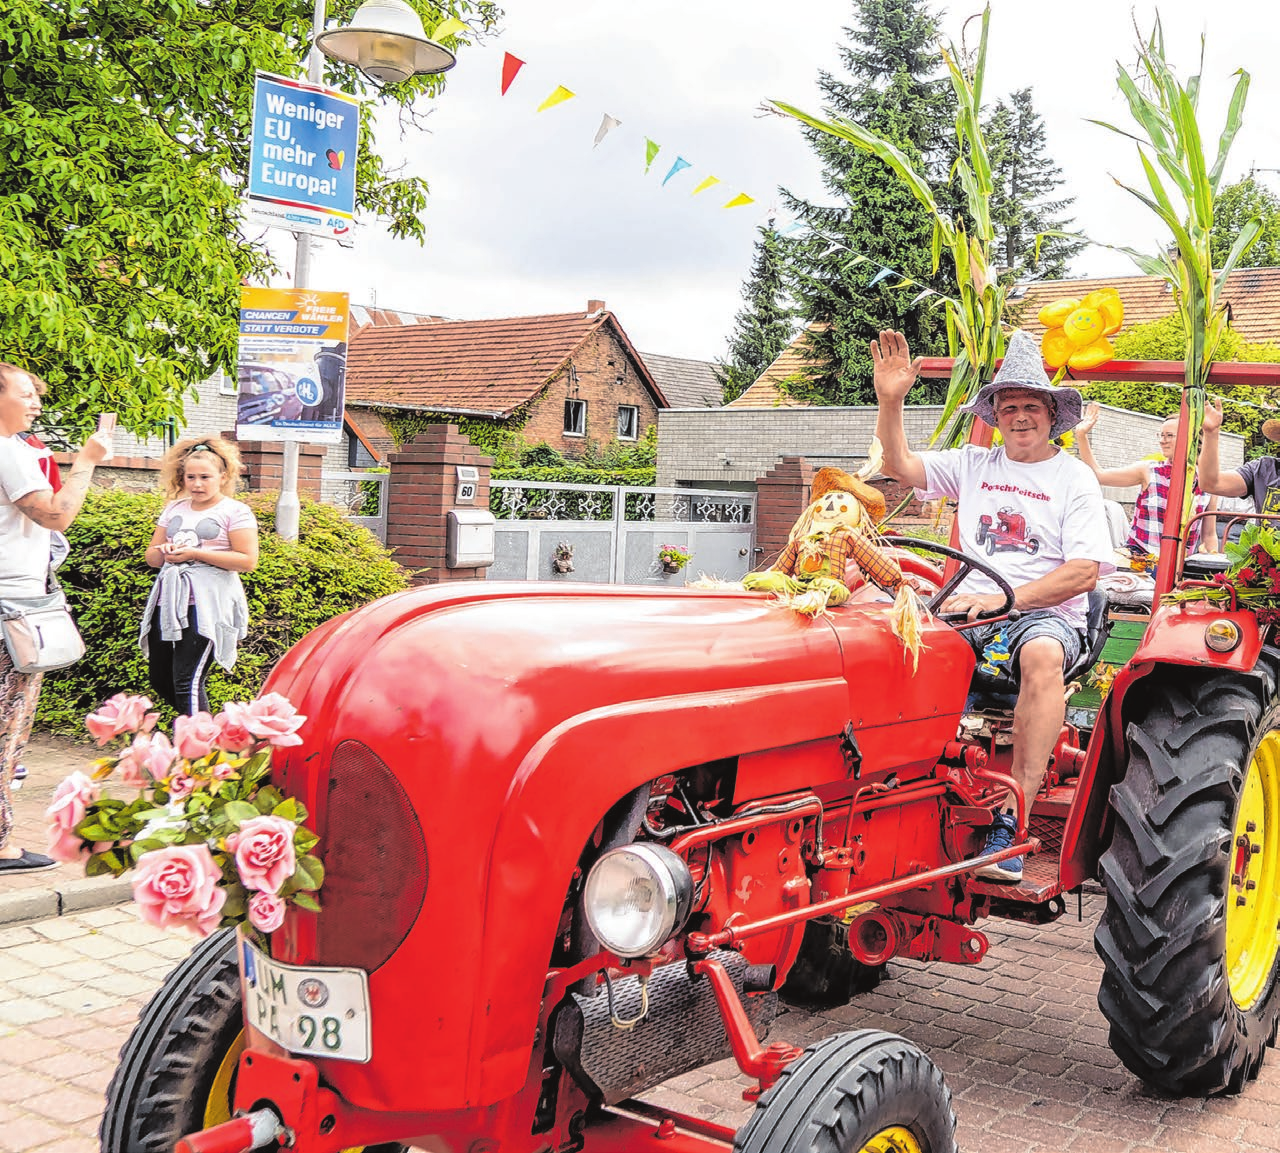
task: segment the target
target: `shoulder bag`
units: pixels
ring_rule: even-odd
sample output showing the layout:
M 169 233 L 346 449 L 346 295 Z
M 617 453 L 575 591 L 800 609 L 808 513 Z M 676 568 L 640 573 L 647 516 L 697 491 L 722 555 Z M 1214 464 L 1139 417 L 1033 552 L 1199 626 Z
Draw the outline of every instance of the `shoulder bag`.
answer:
M 51 572 L 49 578 L 55 589 L 41 596 L 24 598 L 0 598 L 0 633 L 11 662 L 20 674 L 31 674 L 59 669 L 73 664 L 85 654 L 85 646 L 68 608 L 65 596 Z

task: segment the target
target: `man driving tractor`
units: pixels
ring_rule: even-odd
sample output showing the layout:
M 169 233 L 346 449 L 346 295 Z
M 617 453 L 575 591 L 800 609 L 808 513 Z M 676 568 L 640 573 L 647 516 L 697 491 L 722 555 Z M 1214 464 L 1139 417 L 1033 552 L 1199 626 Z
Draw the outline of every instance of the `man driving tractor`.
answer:
M 903 420 L 904 398 L 918 376 L 920 358 L 912 359 L 903 334 L 886 330 L 870 343 L 879 408 L 876 430 L 884 449 L 883 471 L 895 480 L 913 485 L 921 499 L 944 497 L 956 500 L 960 550 L 972 554 L 979 551 L 978 527 L 982 519 L 1014 515 L 1040 540 L 1038 551 L 997 552 L 989 563 L 1013 586 L 1018 620 L 966 628 L 965 637 L 980 657 L 999 632 L 1011 651 L 1010 670 L 1019 687 L 1013 722 L 1012 774 L 1029 804 L 1040 786 L 1065 717 L 1065 673 L 1084 651 L 1088 592 L 1114 567 L 1100 486 L 1090 469 L 1050 441 L 1077 424 L 1083 400 L 1076 389 L 1050 385 L 1035 340 L 1023 331 L 1013 333 L 1000 370 L 963 409 L 1000 431 L 1002 445 L 915 453 L 908 447 Z M 988 578 L 974 572 L 942 607 L 944 612 L 965 612 L 970 621 L 1002 607 L 1005 597 Z M 984 855 L 1012 846 L 1017 830 L 1015 798 L 1009 793 L 996 815 L 982 851 Z M 1016 882 L 1022 879 L 1022 856 L 982 866 L 976 873 L 993 881 Z

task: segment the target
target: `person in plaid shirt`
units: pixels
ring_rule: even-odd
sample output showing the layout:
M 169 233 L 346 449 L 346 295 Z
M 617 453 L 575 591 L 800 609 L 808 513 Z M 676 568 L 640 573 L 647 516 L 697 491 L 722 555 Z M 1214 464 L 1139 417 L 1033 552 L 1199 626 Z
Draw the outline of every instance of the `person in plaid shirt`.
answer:
M 1104 469 L 1097 463 L 1087 437 L 1095 426 L 1100 414 L 1100 406 L 1095 402 L 1088 406 L 1084 417 L 1075 430 L 1080 459 L 1091 468 L 1102 486 L 1120 488 L 1142 486 L 1135 501 L 1134 513 L 1125 547 L 1136 556 L 1153 559 L 1158 556 L 1164 516 L 1168 503 L 1173 464 L 1171 458 L 1176 439 L 1178 420 L 1177 413 L 1166 417 L 1159 432 L 1160 461 L 1142 460 L 1120 468 Z M 1216 503 L 1197 483 L 1194 488 L 1193 514 L 1216 508 Z M 1186 548 L 1188 553 L 1195 552 L 1201 540 L 1204 521 L 1195 521 L 1188 530 Z M 1204 537 L 1204 552 L 1218 552 L 1216 531 L 1209 531 Z

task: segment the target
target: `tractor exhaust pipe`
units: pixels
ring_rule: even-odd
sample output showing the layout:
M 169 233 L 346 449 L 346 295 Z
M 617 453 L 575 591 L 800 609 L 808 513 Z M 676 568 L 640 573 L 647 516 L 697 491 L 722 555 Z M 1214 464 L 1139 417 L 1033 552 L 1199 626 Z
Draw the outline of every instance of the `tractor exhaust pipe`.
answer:
M 613 979 L 611 996 L 603 989 L 591 997 L 572 991 L 557 1010 L 553 1031 L 553 1052 L 585 1091 L 609 1104 L 619 1103 L 672 1077 L 733 1054 L 713 988 L 706 977 L 692 977 L 686 964 L 672 963 L 655 969 L 648 982 L 646 1014 L 640 980 L 636 977 Z M 757 1036 L 763 1040 L 777 1011 L 777 995 L 772 991 L 744 998 L 744 988 L 759 987 L 763 975 L 738 952 L 718 949 L 710 955 L 721 962 L 731 979 Z M 619 1028 L 614 1021 L 628 1022 L 641 1017 L 632 1028 Z
M 269 1145 L 286 1136 L 287 1131 L 274 1111 L 263 1108 L 180 1139 L 175 1145 L 174 1153 L 252 1153 Z

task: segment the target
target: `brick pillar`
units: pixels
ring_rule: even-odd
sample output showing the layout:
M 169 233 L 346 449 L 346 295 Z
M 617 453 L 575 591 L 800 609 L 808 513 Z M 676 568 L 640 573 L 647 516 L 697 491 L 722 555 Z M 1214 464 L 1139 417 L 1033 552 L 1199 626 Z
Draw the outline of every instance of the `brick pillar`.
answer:
M 756 546 L 760 549 L 752 566 L 753 570 L 761 570 L 770 566 L 786 546 L 791 528 L 810 501 L 811 484 L 815 470 L 803 456 L 783 456 L 780 463 L 757 480 L 757 523 Z
M 236 442 L 244 467 L 244 478 L 247 490 L 253 492 L 280 491 L 283 479 L 284 444 L 280 442 L 251 440 L 237 441 L 234 432 L 222 432 L 224 439 Z M 324 446 L 300 444 L 297 483 L 297 493 L 318 501 L 321 493 L 321 473 L 323 460 L 326 450 Z
M 481 453 L 454 425 L 432 425 L 388 457 L 387 546 L 395 551 L 395 559 L 410 570 L 427 570 L 414 577 L 415 583 L 436 583 L 448 581 L 486 579 L 487 568 L 446 568 L 447 512 L 454 507 L 488 508 L 491 458 Z M 477 496 L 471 505 L 457 506 L 455 500 L 457 481 L 455 467 L 467 464 L 478 468 Z

